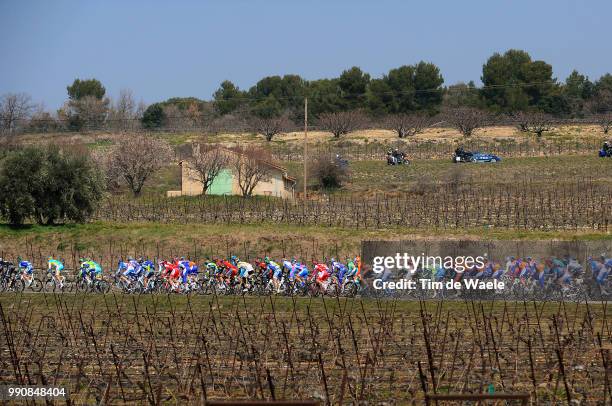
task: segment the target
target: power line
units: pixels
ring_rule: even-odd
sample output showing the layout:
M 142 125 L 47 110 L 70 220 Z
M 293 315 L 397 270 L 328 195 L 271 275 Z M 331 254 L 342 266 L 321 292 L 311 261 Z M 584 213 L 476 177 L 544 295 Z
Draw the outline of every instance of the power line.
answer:
M 256 110 L 256 106 L 248 106 L 246 102 L 253 102 L 266 100 L 272 98 L 278 101 L 287 100 L 295 101 L 297 107 L 302 104 L 306 97 L 316 100 L 317 97 L 334 96 L 338 97 L 342 100 L 347 99 L 363 97 L 367 97 L 370 93 L 366 91 L 365 93 L 344 93 L 336 91 L 331 91 L 327 93 L 316 92 L 311 94 L 304 94 L 292 96 L 279 96 L 271 94 L 258 96 L 250 94 L 243 93 L 231 99 L 226 99 L 203 101 L 207 103 L 238 103 L 240 104 L 228 114 L 251 113 Z M 425 89 L 411 89 L 381 92 L 373 93 L 377 96 L 383 96 L 412 95 L 424 93 L 459 93 L 480 92 L 484 90 L 491 90 L 511 88 L 520 88 L 559 84 L 555 81 L 543 81 L 539 82 L 515 83 L 510 84 L 490 85 L 478 87 L 444 87 Z M 71 118 L 39 118 L 31 117 L 28 121 L 33 120 L 37 123 L 45 123 L 70 122 Z M 106 123 L 136 121 L 140 121 L 142 117 L 120 118 L 115 119 L 107 117 L 95 118 Z M 190 119 L 190 116 L 164 116 L 165 119 Z M 609 108 L 599 112 L 604 113 L 610 112 Z
M 458 88 L 456 84 L 449 87 L 441 87 L 426 89 L 417 89 L 393 90 L 382 92 L 375 92 L 374 95 L 387 95 L 433 93 L 450 93 L 479 92 L 483 90 L 493 89 L 516 88 L 551 85 L 560 84 L 553 80 L 549 81 L 519 83 L 492 85 L 486 85 L 479 87 L 471 87 L 467 85 Z M 293 100 L 302 104 L 304 97 L 322 97 L 327 96 L 352 97 L 362 97 L 371 94 L 367 91 L 363 93 L 339 93 L 337 89 L 325 93 L 317 92 L 292 96 L 279 96 L 271 93 L 266 95 L 253 95 L 248 93 L 248 91 L 239 91 L 242 93 L 230 99 L 208 100 L 201 101 L 214 103 L 225 102 L 230 103 L 236 101 L 261 101 L 272 97 L 277 100 Z M 307 92 L 308 86 L 300 88 Z M 157 102 L 151 104 L 163 103 L 165 102 Z

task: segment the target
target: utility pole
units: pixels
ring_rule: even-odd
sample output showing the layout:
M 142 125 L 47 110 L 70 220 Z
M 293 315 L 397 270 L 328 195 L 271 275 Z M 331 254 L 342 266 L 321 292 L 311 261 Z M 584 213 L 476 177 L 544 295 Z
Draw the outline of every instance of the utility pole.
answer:
M 308 198 L 307 197 L 307 161 L 308 163 L 307 155 L 308 149 L 307 145 L 308 127 L 308 100 L 305 96 L 304 105 L 304 151 L 303 156 L 304 154 L 304 167 L 303 169 L 304 177 L 303 181 L 304 185 L 304 199 Z

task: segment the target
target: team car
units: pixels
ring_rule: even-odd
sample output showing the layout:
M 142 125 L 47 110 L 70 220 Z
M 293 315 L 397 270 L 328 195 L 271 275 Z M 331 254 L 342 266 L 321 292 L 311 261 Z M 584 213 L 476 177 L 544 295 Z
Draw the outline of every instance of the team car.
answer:
M 490 153 L 474 152 L 466 151 L 459 147 L 455 152 L 452 159 L 454 163 L 470 162 L 483 163 L 487 163 L 500 162 L 501 158 L 496 155 Z

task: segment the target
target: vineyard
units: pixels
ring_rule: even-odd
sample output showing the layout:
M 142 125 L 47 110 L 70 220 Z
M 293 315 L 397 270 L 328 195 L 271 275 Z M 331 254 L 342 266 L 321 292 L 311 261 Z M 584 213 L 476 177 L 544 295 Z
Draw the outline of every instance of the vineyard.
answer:
M 390 227 L 455 229 L 481 227 L 522 229 L 526 230 L 585 229 L 608 231 L 612 220 L 612 188 L 608 184 L 601 185 L 579 180 L 573 183 L 547 186 L 527 183 L 509 187 L 502 185 L 491 185 L 472 190 L 464 188 L 441 187 L 420 193 L 377 194 L 371 197 L 332 195 L 315 200 L 249 199 L 239 199 L 228 197 L 212 198 L 147 198 L 136 200 L 115 196 L 103 201 L 95 220 L 119 222 L 202 223 L 236 224 L 271 223 L 305 226 L 310 225 L 362 229 Z
M 463 139 L 458 142 L 442 142 L 417 139 L 410 140 L 398 139 L 392 141 L 380 142 L 376 140 L 366 143 L 351 141 L 338 141 L 334 143 L 323 143 L 309 146 L 308 152 L 310 156 L 332 155 L 339 154 L 344 158 L 355 161 L 372 160 L 384 160 L 389 149 L 396 148 L 407 152 L 410 159 L 450 159 L 455 149 L 460 145 L 466 150 L 491 152 L 502 157 L 535 157 L 573 155 L 596 155 L 605 138 L 592 137 L 587 139 L 573 140 L 569 139 L 525 140 L 518 141 L 511 139 L 490 140 L 485 138 L 469 139 Z M 279 161 L 295 161 L 303 159 L 303 146 L 298 144 L 280 143 L 271 147 L 272 155 Z
M 149 296 L 135 297 L 108 295 L 6 295 L 0 298 L 0 339 L 8 345 L 0 354 L 0 381 L 67 387 L 73 404 L 138 402 L 158 405 L 165 402 L 197 404 L 209 399 L 317 399 L 326 404 L 391 401 L 421 403 L 425 393 L 528 392 L 535 404 L 579 403 L 584 404 L 605 404 L 611 397 L 608 373 L 611 333 L 607 318 L 607 304 L 586 304 L 522 302 L 435 302 L 365 301 L 350 299 L 305 299 Z

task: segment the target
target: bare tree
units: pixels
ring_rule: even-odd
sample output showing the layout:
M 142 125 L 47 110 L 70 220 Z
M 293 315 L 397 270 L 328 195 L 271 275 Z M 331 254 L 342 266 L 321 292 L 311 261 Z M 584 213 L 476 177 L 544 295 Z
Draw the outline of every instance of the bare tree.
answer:
M 185 128 L 187 120 L 182 111 L 175 105 L 168 105 L 163 107 L 164 119 L 164 125 L 168 130 L 173 131 L 179 131 Z
M 24 125 L 30 114 L 33 108 L 30 96 L 24 93 L 9 93 L 0 97 L 0 132 L 14 134 L 19 127 Z
M 602 113 L 595 116 L 595 119 L 597 123 L 601 128 L 604 133 L 604 134 L 608 134 L 610 130 L 612 127 L 612 112 L 608 112 L 606 113 Z
M 258 183 L 271 177 L 272 170 L 271 160 L 269 152 L 260 148 L 246 148 L 238 146 L 231 149 L 237 155 L 231 159 L 231 167 L 236 178 L 243 197 L 250 197 Z
M 191 103 L 184 112 L 184 115 L 187 126 L 191 129 L 198 129 L 203 127 L 204 117 L 199 107 L 196 103 Z
M 446 114 L 446 120 L 450 125 L 456 129 L 462 134 L 467 137 L 471 136 L 476 130 L 487 125 L 489 117 L 487 113 L 479 109 L 468 107 L 457 107 L 449 110 Z
M 271 117 L 267 118 L 255 117 L 251 119 L 251 124 L 254 129 L 259 133 L 265 136 L 267 141 L 271 141 L 274 136 L 282 133 L 286 131 L 290 128 L 292 123 L 286 115 L 282 115 L 278 117 Z
M 518 111 L 512 113 L 508 115 L 508 117 L 520 132 L 529 132 L 529 115 L 522 111 Z
M 385 120 L 384 124 L 386 128 L 394 131 L 398 134 L 399 138 L 404 138 L 408 136 L 413 136 L 421 132 L 430 125 L 430 119 L 426 115 L 420 114 L 395 114 L 387 117 Z
M 136 106 L 133 96 L 133 92 L 129 89 L 122 89 L 120 92 L 119 98 L 116 104 L 116 109 L 120 116 L 130 119 L 134 117 L 135 110 Z
M 604 134 L 608 134 L 612 125 L 612 91 L 606 89 L 602 89 L 597 92 L 588 104 L 588 108 L 594 116 L 595 120 L 603 130 Z
M 128 89 L 122 89 L 116 103 L 112 103 L 109 109 L 108 121 L 111 128 L 121 131 L 126 131 L 132 129 L 135 124 L 136 118 L 136 104 L 134 100 L 132 91 Z
M 354 131 L 360 128 L 363 124 L 365 120 L 363 113 L 357 110 L 340 112 L 330 113 L 324 113 L 320 115 L 319 122 L 322 128 L 331 132 L 336 138 Z
M 554 127 L 554 118 L 546 113 L 536 112 L 531 112 L 529 113 L 524 113 L 522 117 L 523 125 L 527 132 L 535 133 L 539 139 L 544 132 L 551 131 Z
M 30 119 L 28 126 L 28 130 L 32 132 L 41 133 L 46 133 L 55 130 L 58 126 L 58 122 L 50 113 L 46 111 L 43 104 L 39 104 L 39 105 L 35 107 Z
M 232 132 L 236 133 L 243 132 L 248 128 L 248 126 L 244 117 L 240 112 L 236 112 L 232 114 L 226 114 L 211 121 L 208 129 L 211 133 L 216 134 L 227 132 Z
M 185 159 L 189 167 L 194 174 L 193 180 L 202 184 L 203 190 L 204 196 L 215 179 L 223 169 L 228 168 L 229 160 L 228 152 L 216 145 L 197 144 L 193 144 L 191 153 L 189 157 Z
M 168 162 L 172 155 L 170 146 L 163 140 L 151 136 L 135 135 L 124 140 L 110 149 L 109 153 L 105 155 L 103 159 L 98 159 L 106 170 L 106 175 L 108 179 L 117 179 L 127 184 L 134 196 L 139 196 L 146 181 L 156 172 Z
M 139 121 L 141 120 L 148 106 L 146 104 L 143 100 L 140 100 L 137 106 L 134 114 L 136 119 Z

